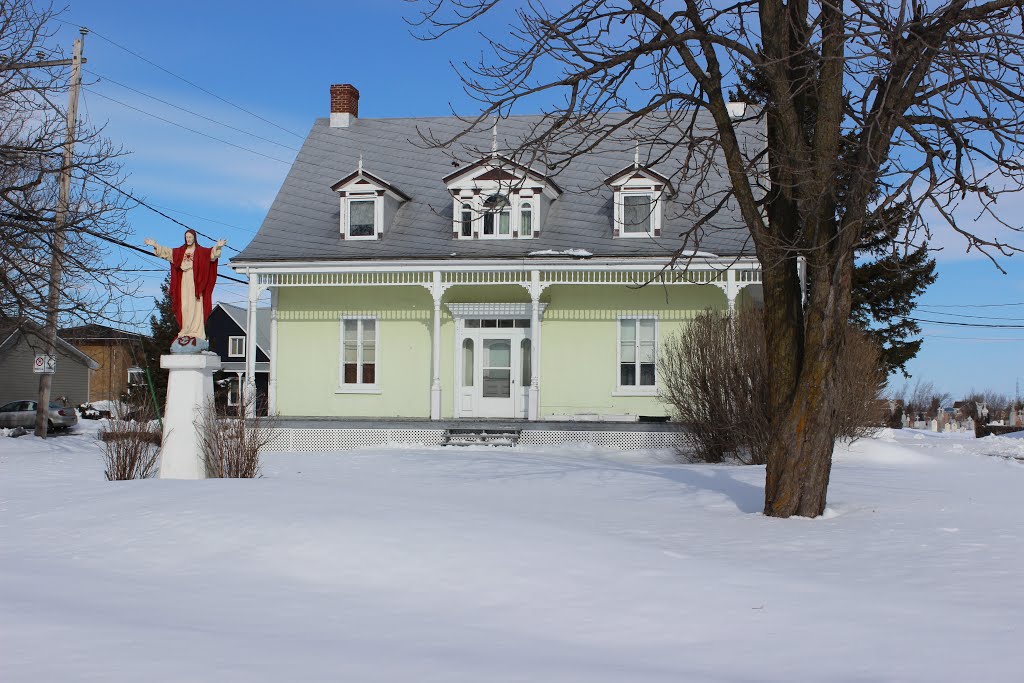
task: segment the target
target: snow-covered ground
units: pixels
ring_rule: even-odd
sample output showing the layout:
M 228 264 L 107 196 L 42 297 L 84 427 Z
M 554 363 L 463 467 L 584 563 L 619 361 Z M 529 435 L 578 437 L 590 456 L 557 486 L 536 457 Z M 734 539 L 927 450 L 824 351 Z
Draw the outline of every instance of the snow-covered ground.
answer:
M 761 516 L 764 468 L 675 464 L 668 455 L 564 448 L 545 450 L 393 448 L 342 454 L 270 454 L 262 480 L 105 482 L 91 423 L 85 421 L 74 436 L 0 438 L 0 681 L 27 681 L 302 681 L 491 682 L 1020 681 L 1024 675 L 1024 463 L 1024 440 L 902 431 L 841 448 L 833 469 L 829 511 L 823 519 L 772 519 Z

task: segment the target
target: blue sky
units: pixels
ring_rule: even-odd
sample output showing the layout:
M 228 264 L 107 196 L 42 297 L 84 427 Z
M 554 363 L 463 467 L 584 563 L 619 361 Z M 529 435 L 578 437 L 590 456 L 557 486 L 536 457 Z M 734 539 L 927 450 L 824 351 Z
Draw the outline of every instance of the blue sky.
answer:
M 332 3 L 297 1 L 278 3 L 179 0 L 171 4 L 115 0 L 71 0 L 55 39 L 69 48 L 81 24 L 94 30 L 86 39 L 87 72 L 82 111 L 93 123 L 106 123 L 107 134 L 131 152 L 124 160 L 130 190 L 170 215 L 212 237 L 229 239 L 229 246 L 242 248 L 256 231 L 312 121 L 328 114 L 328 85 L 351 82 L 361 91 L 360 114 L 364 117 L 425 116 L 475 112 L 475 104 L 464 92 L 449 62 L 475 59 L 489 45 L 476 33 L 462 31 L 439 42 L 417 42 L 404 20 L 412 7 L 401 0 L 337 0 Z M 917 379 L 930 380 L 955 395 L 983 387 L 1012 394 L 1018 379 L 1024 386 L 1024 330 L 926 325 L 924 349 L 908 368 Z M 1001 262 L 1008 275 L 1001 275 L 985 258 L 965 253 L 963 242 L 940 232 L 939 279 L 923 298 L 919 317 L 973 323 L 1024 324 L 1024 306 L 977 307 L 981 305 L 1024 303 L 1024 255 Z M 141 207 L 129 215 L 137 243 L 148 236 L 167 246 L 179 244 L 183 228 Z M 128 316 L 142 321 L 151 310 L 166 264 L 127 254 L 133 267 L 154 270 L 140 273 L 141 292 Z M 245 287 L 219 281 L 217 298 L 243 306 Z M 115 45 L 116 43 L 224 99 L 211 96 Z M 140 92 L 241 130 L 233 130 L 146 97 Z M 191 132 L 136 110 L 140 109 L 198 131 Z M 1024 202 L 1014 202 L 1021 210 L 1014 218 L 1024 217 Z M 490 23 L 500 29 L 500 15 Z

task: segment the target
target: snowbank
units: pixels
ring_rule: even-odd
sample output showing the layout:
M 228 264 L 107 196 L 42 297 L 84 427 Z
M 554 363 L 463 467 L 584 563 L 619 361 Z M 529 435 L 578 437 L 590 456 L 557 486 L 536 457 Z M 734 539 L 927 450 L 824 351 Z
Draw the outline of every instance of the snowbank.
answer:
M 280 454 L 267 457 L 262 480 L 105 482 L 93 427 L 83 430 L 43 441 L 32 436 L 0 440 L 1 528 L 0 559 L 0 680 L 207 681 L 556 681 L 560 682 L 687 681 L 1018 681 L 1024 662 L 1018 631 L 1024 607 L 1019 568 L 1023 566 L 1024 466 L 1002 454 L 1024 443 L 1018 439 L 916 438 L 907 432 L 866 439 L 837 451 L 826 518 L 781 520 L 762 517 L 764 467 L 678 465 L 659 452 L 623 453 L 593 449 L 376 449 L 344 454 Z

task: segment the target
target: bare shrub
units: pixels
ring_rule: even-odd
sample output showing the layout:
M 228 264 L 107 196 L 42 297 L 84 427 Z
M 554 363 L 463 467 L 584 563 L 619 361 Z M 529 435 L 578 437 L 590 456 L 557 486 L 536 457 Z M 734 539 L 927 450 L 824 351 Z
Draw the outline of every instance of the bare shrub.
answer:
M 129 410 L 120 412 L 109 420 L 99 433 L 99 437 L 103 443 L 103 454 L 106 478 L 111 481 L 142 479 L 150 478 L 155 473 L 159 448 L 161 441 L 161 431 L 152 406 L 140 401 Z
M 687 445 L 698 459 L 705 462 L 720 462 L 731 457 L 762 464 L 768 437 L 766 365 L 764 361 L 764 336 L 762 331 L 748 329 L 760 324 L 759 316 L 743 313 L 733 320 L 726 314 L 710 310 L 700 314 L 682 330 L 668 339 L 659 358 L 661 398 L 673 407 L 676 420 L 684 426 Z
M 837 367 L 835 394 L 837 402 L 834 420 L 834 435 L 838 440 L 850 441 L 869 436 L 886 423 L 888 416 L 888 403 L 883 397 L 886 381 L 879 347 L 867 334 L 855 327 L 849 327 L 844 341 L 845 345 Z
M 237 408 L 218 408 L 215 402 L 210 401 L 203 409 L 197 423 L 200 433 L 200 446 L 206 469 L 206 476 L 210 478 L 255 478 L 260 476 L 261 468 L 260 455 L 271 437 L 265 418 L 259 416 L 259 411 L 251 411 L 257 416 L 248 418 L 238 416 L 245 414 L 244 405 L 241 411 Z
M 672 407 L 675 420 L 683 426 L 686 446 L 699 461 L 712 462 L 734 459 L 751 464 L 765 464 L 767 456 L 772 424 L 768 411 L 769 381 L 763 322 L 761 311 L 751 309 L 740 312 L 733 317 L 723 312 L 705 311 L 668 340 L 659 358 L 661 398 Z M 853 440 L 864 436 L 884 423 L 886 402 L 881 397 L 885 382 L 877 346 L 860 330 L 850 327 L 846 335 L 833 390 L 835 408 L 830 427 L 836 440 Z

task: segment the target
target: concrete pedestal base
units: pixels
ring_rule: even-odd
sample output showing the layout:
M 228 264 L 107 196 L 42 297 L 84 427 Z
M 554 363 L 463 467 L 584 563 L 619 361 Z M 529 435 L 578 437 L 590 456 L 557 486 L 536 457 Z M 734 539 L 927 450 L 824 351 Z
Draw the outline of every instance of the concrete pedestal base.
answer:
M 163 429 L 162 444 L 159 454 L 160 460 L 159 479 L 206 479 L 204 462 L 201 454 L 199 432 L 196 423 L 202 411 L 213 399 L 213 386 L 212 373 L 222 368 L 220 359 L 216 354 L 201 353 L 193 355 L 161 355 L 161 367 L 169 371 Z

